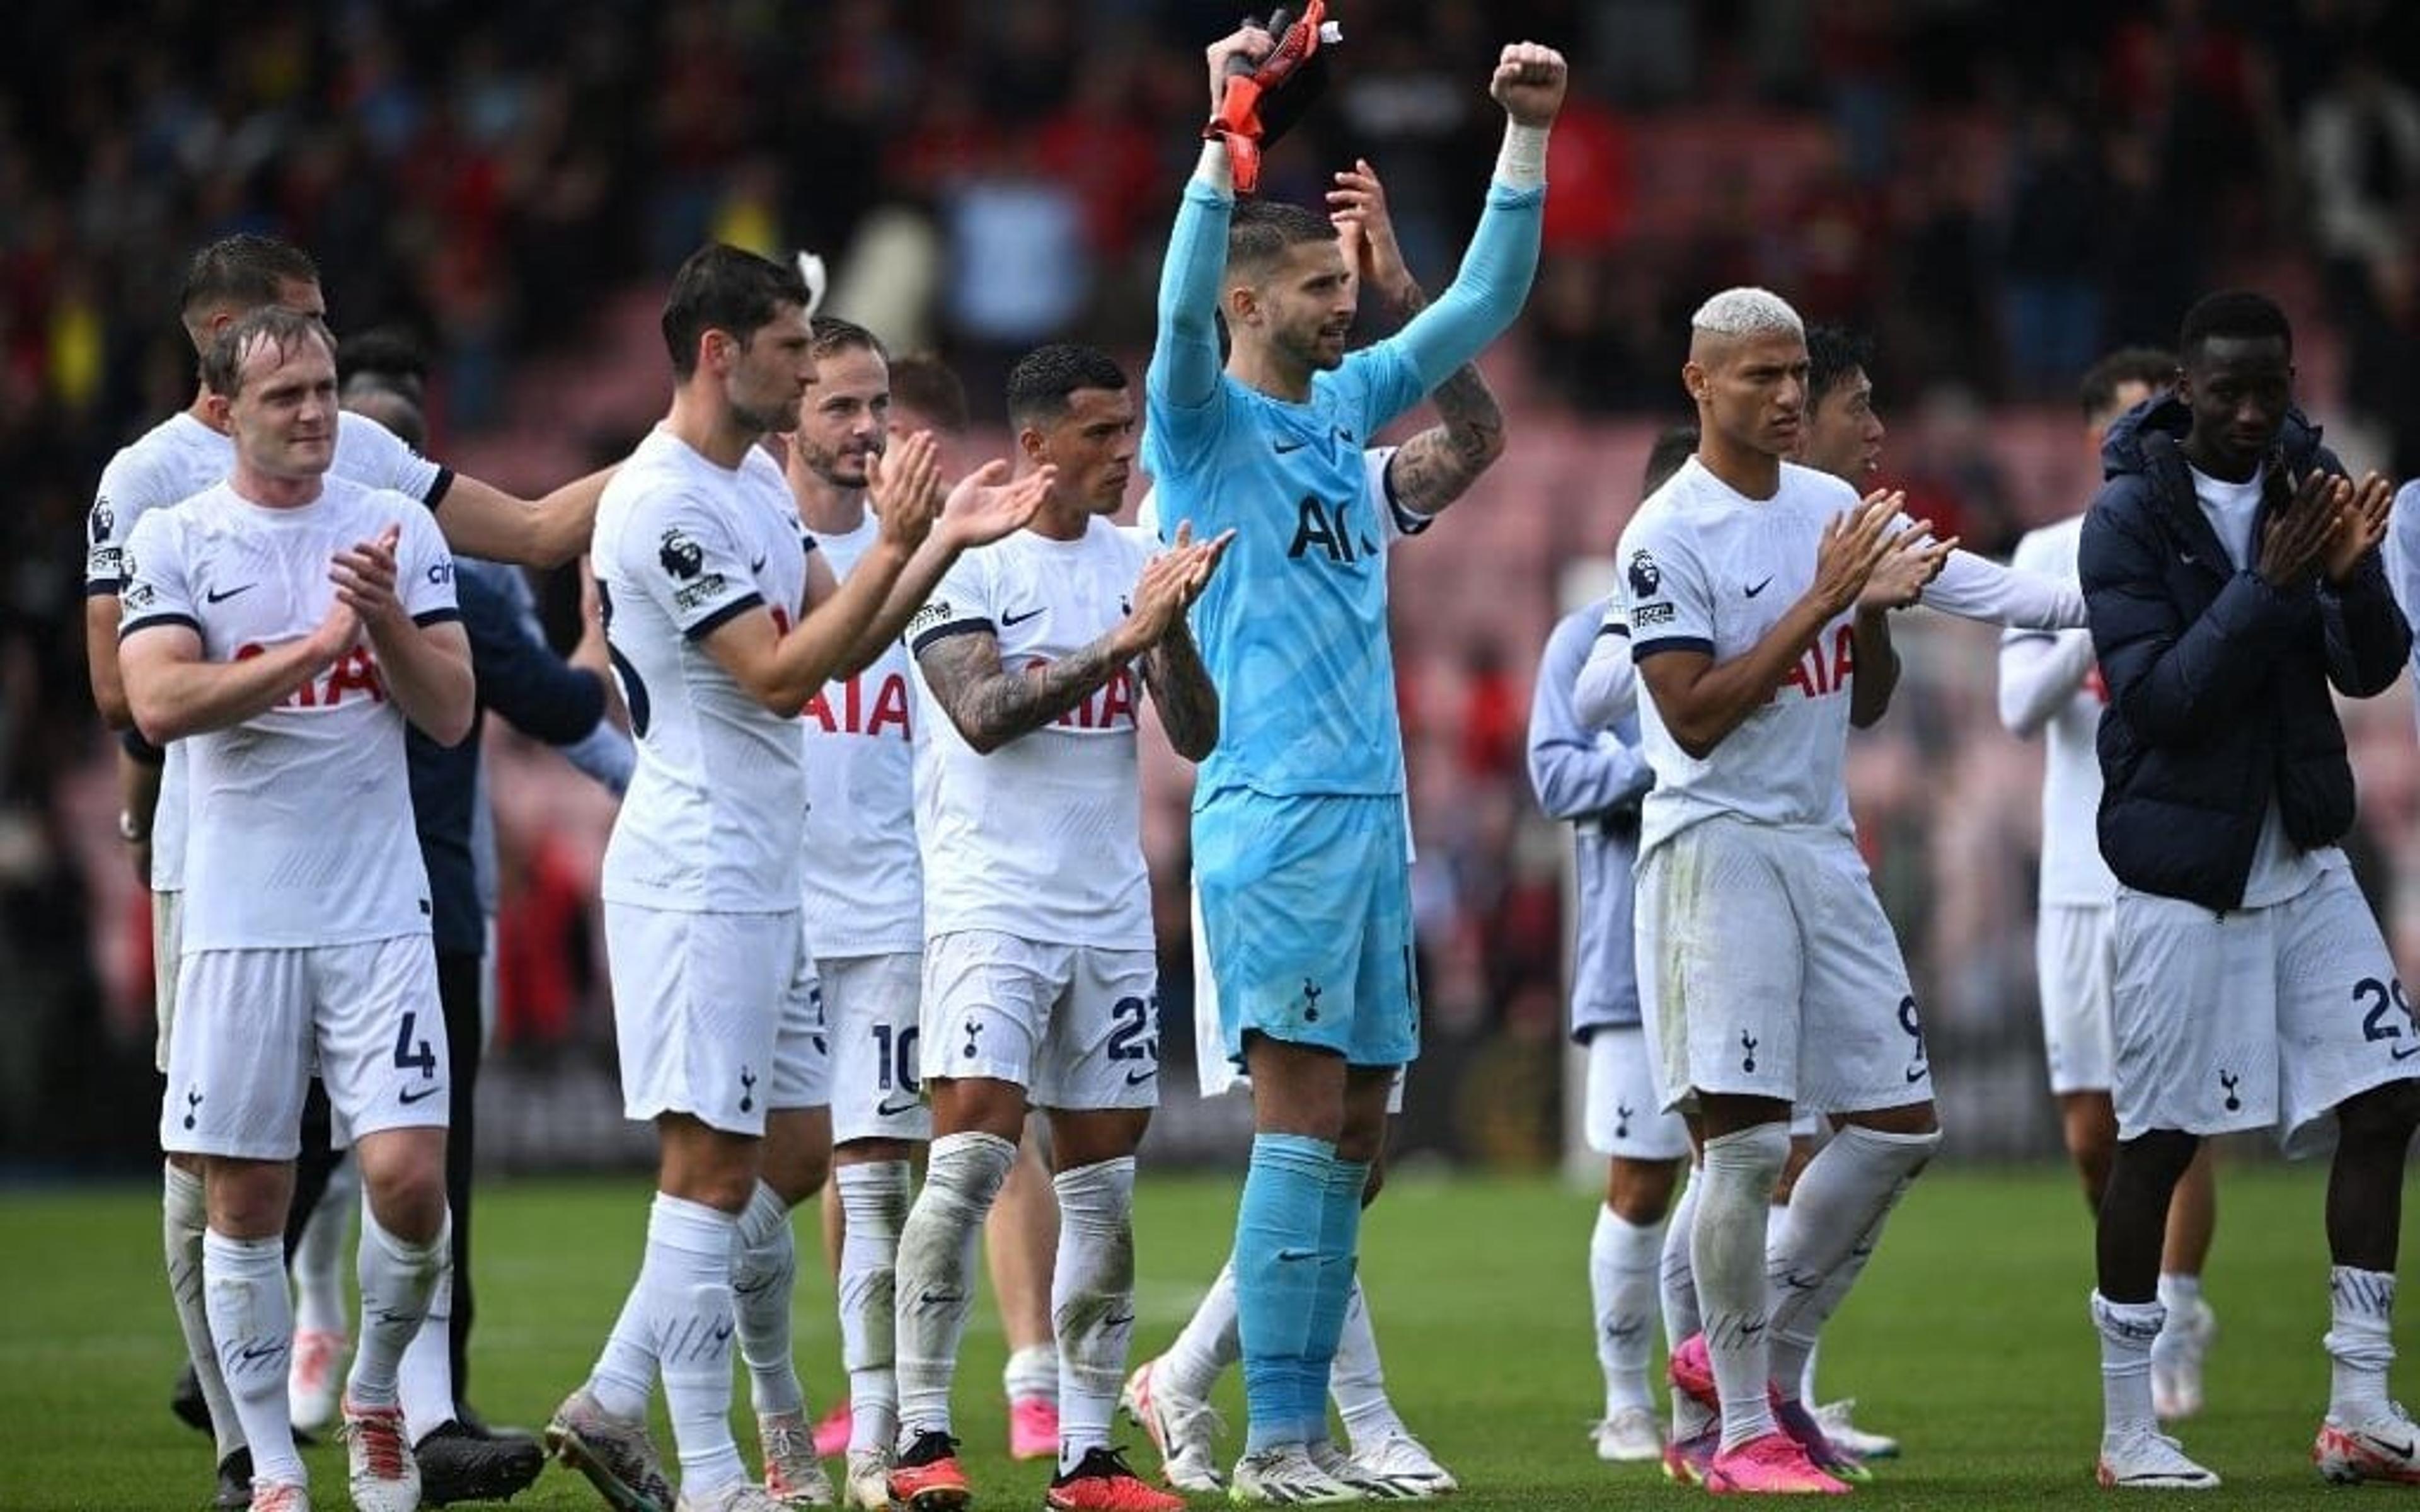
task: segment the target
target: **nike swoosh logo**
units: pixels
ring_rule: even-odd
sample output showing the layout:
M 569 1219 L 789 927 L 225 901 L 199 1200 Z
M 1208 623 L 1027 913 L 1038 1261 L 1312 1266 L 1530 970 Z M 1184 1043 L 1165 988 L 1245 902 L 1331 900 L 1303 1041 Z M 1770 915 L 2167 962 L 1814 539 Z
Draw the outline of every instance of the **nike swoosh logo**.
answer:
M 894 1106 L 888 1098 L 878 1103 L 876 1111 L 878 1117 L 892 1118 L 906 1114 L 920 1106 L 920 1100 L 911 1098 Z
M 2420 1441 L 2409 1442 L 2399 1445 L 2387 1439 L 2372 1434 L 2362 1433 L 2353 1435 L 2357 1440 L 2393 1458 L 2410 1459 L 2420 1445 Z
M 1304 447 L 1309 443 L 1302 440 L 1284 441 L 1284 440 L 1273 441 L 1273 450 L 1278 455 L 1286 455 Z
M 2391 1058 L 2399 1062 L 2416 1054 L 2420 1054 L 2420 1043 L 2412 1046 L 2395 1047 L 2390 1049 Z
M 1025 622 L 1047 611 L 1047 606 L 1016 614 L 1003 614 L 1001 623 L 1003 627 L 1010 627 Z
M 1156 1068 L 1139 1071 L 1130 1072 L 1125 1074 L 1125 1085 L 1129 1087 L 1139 1086 L 1156 1077 Z
M 425 1100 L 444 1088 L 441 1086 L 431 1085 L 413 1089 L 408 1089 L 398 1093 L 398 1102 L 406 1105 L 410 1105 Z
M 240 594 L 258 585 L 256 583 L 250 583 L 224 591 L 212 590 L 206 593 L 206 602 L 214 605 Z
M 1752 586 L 1747 586 L 1743 589 L 1745 596 L 1752 598 L 1759 595 L 1773 581 L 1773 578 L 1769 575 L 1766 579 Z
M 761 555 L 752 560 L 751 572 L 761 573 L 765 567 L 768 559 L 768 556 Z
M 1122 1315 L 1105 1318 L 1102 1324 L 1107 1328 L 1118 1328 L 1131 1326 L 1135 1320 L 1135 1314 L 1130 1310 Z
M 1904 1073 L 1906 1082 L 1912 1084 L 1924 1079 L 1929 1075 L 1929 1066 L 1909 1068 Z
M 272 1342 L 240 1348 L 237 1352 L 239 1358 L 246 1363 L 256 1363 L 271 1357 L 284 1351 L 285 1346 Z

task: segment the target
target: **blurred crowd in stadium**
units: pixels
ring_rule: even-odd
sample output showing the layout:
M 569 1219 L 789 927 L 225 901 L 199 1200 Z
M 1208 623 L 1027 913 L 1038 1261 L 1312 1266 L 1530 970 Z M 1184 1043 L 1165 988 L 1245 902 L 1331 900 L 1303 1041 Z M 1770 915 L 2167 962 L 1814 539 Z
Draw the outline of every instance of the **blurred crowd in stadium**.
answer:
M 661 408 L 660 355 L 647 346 L 664 273 L 702 239 L 828 255 L 837 311 L 958 363 L 988 439 L 1006 359 L 1041 339 L 1073 335 L 1140 357 L 1165 226 L 1191 151 L 1171 126 L 1200 112 L 1200 43 L 1233 13 L 1206 0 L 867 0 L 490 5 L 413 0 L 221 9 L 178 2 L 110 10 L 35 0 L 15 8 L 0 133 L 0 1149 L 140 1136 L 146 1126 L 82 1092 L 149 1087 L 143 916 L 109 820 L 116 802 L 75 633 L 81 523 L 102 459 L 190 393 L 192 355 L 172 311 L 181 261 L 203 239 L 245 228 L 287 235 L 318 258 L 339 333 L 400 325 L 435 354 L 434 454 L 504 483 L 542 486 L 621 451 Z M 1553 39 L 1574 60 L 1576 88 L 1554 137 L 1544 258 L 1532 303 L 1497 363 L 1512 446 L 1437 550 L 1404 553 L 1399 610 L 1433 1043 L 1466 1048 L 1487 1084 L 1552 1066 L 1560 1021 L 1559 838 L 1532 808 L 1520 764 L 1528 675 L 1575 561 L 1604 557 L 1631 507 L 1647 436 L 1682 408 L 1675 377 L 1688 309 L 1723 284 L 1769 284 L 1808 315 L 1872 332 L 1887 478 L 1974 549 L 2002 554 L 2024 528 L 2078 508 L 2095 476 L 2069 395 L 2083 366 L 2115 344 L 2171 341 L 2183 306 L 2224 282 L 2258 285 L 2293 313 L 2304 402 L 2354 465 L 2420 471 L 2420 80 L 2411 8 L 2378 0 L 1990 4 L 1978 0 L 1347 0 L 1336 99 L 1274 159 L 1264 193 L 1308 200 L 1357 152 L 1380 166 L 1412 266 L 1441 284 L 1493 147 L 1471 72 L 1509 35 Z M 1906 636 L 1914 693 L 1853 755 L 1863 835 L 1953 1069 L 1964 1042 L 1993 1125 L 2047 1150 L 2052 1126 L 2029 1054 L 2035 750 L 1996 731 L 1988 633 L 1934 625 Z M 595 1041 L 607 1028 L 585 929 L 606 810 L 560 770 L 503 751 L 497 784 L 512 884 L 502 949 L 507 1052 Z M 2420 762 L 2401 696 L 2350 717 L 2378 887 L 2420 867 Z M 1157 781 L 1150 838 L 1172 884 L 1182 798 Z M 1550 1130 L 1529 1125 L 1446 1140 L 1467 1154 L 1541 1149 Z M 1182 977 L 1184 903 L 1163 887 L 1164 949 Z M 2420 944 L 2420 918 L 2401 903 L 2389 935 Z

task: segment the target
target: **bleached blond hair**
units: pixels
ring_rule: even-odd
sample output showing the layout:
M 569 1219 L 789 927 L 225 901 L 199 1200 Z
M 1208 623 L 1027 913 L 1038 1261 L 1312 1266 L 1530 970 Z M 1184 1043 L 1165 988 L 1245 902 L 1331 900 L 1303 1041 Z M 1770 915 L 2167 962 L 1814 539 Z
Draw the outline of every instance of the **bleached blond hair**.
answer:
M 1771 333 L 1784 333 L 1804 339 L 1805 330 L 1800 316 L 1785 300 L 1769 290 L 1754 286 L 1737 286 L 1717 293 L 1702 303 L 1691 317 L 1692 330 L 1711 334 L 1734 337 Z

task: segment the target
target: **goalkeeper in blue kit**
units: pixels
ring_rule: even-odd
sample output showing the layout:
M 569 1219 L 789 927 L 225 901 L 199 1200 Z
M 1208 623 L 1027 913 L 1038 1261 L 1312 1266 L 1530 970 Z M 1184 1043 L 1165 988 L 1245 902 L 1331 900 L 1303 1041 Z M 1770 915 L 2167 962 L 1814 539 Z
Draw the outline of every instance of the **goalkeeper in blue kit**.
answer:
M 1381 1139 L 1388 1085 L 1418 1050 L 1401 736 L 1387 626 L 1381 529 L 1366 497 L 1362 447 L 1510 326 L 1524 301 L 1538 260 L 1547 131 L 1564 97 L 1568 69 L 1559 53 L 1528 42 L 1506 46 L 1489 85 L 1509 123 L 1483 213 L 1455 283 L 1393 337 L 1346 355 L 1357 292 L 1327 216 L 1301 207 L 1235 199 L 1231 146 L 1238 113 L 1224 108 L 1230 74 L 1251 76 L 1264 111 L 1316 46 L 1318 6 L 1281 39 L 1249 24 L 1207 50 L 1215 115 L 1170 239 L 1146 392 L 1145 465 L 1155 479 L 1164 536 L 1189 520 L 1196 537 L 1233 530 L 1227 563 L 1195 608 L 1193 631 L 1222 703 L 1220 740 L 1201 769 L 1194 807 L 1194 867 L 1228 1054 L 1252 1075 L 1256 1134 L 1239 1211 L 1233 1257 L 1249 1420 L 1247 1450 L 1232 1483 L 1236 1500 L 1298 1504 L 1350 1494 L 1326 1427 L 1326 1389 L 1355 1273 L 1362 1185 Z M 1217 320 L 1223 315 L 1232 347 L 1222 371 Z

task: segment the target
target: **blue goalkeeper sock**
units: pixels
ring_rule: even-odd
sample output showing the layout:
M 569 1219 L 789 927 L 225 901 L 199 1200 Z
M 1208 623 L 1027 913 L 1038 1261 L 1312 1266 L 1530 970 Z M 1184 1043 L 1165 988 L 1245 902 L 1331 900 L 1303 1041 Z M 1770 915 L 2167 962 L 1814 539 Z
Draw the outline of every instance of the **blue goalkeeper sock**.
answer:
M 1371 1165 L 1340 1159 L 1332 1160 L 1322 1199 L 1317 1295 L 1311 1318 L 1308 1367 L 1298 1388 L 1308 1438 L 1313 1442 L 1326 1438 L 1326 1396 L 1330 1375 L 1347 1314 L 1357 1267 L 1357 1244 L 1363 1193 Z
M 1307 1442 L 1302 1409 L 1304 1379 L 1311 1371 L 1311 1349 L 1319 1293 L 1325 1192 L 1335 1155 L 1332 1143 L 1301 1135 L 1265 1133 L 1255 1135 L 1239 1208 L 1233 1259 L 1248 1421 L 1248 1453 L 1258 1453 L 1279 1444 Z M 1316 1372 L 1320 1391 L 1325 1392 L 1325 1368 Z

